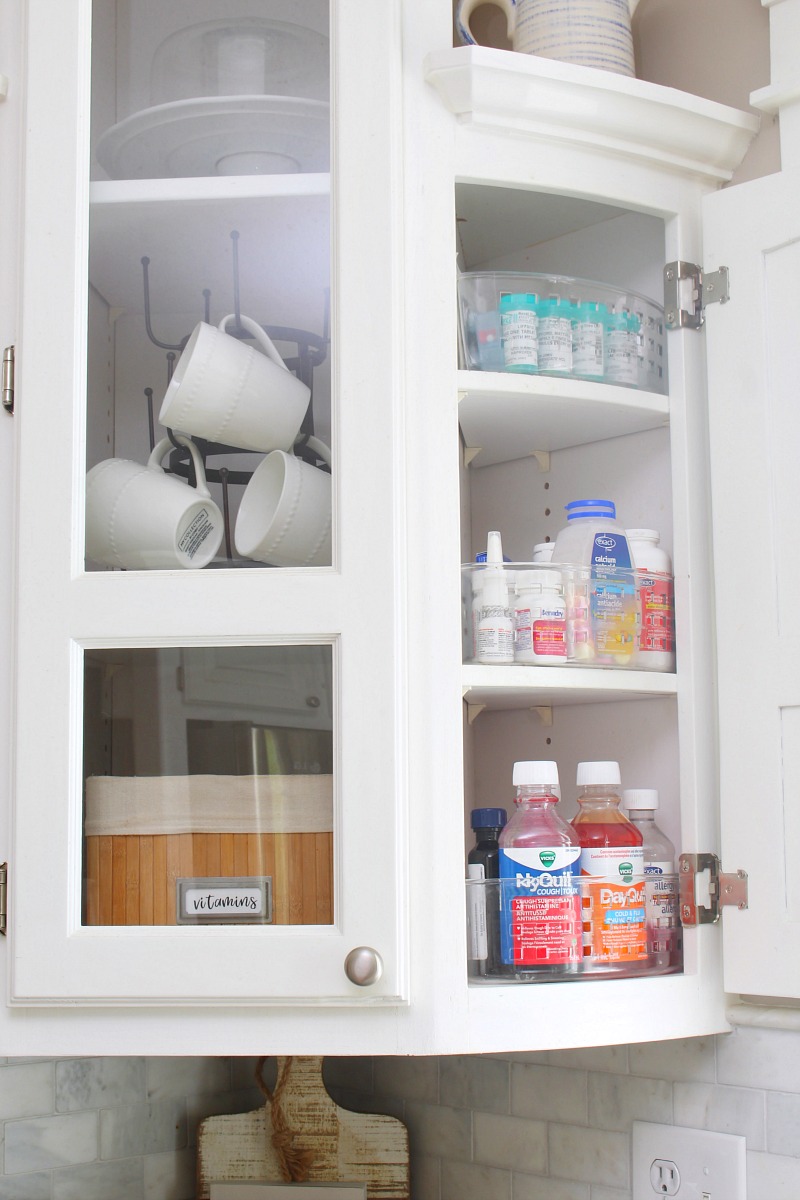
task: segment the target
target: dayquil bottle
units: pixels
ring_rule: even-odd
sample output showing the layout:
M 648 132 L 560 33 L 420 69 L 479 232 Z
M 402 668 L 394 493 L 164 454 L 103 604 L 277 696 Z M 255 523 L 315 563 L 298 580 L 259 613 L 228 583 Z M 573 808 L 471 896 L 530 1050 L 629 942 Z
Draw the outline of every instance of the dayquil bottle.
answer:
M 501 926 L 501 956 L 503 973 L 514 975 L 544 974 L 554 976 L 575 974 L 581 965 L 581 918 L 578 874 L 581 850 L 575 831 L 554 811 L 559 798 L 557 763 L 550 761 L 525 761 L 514 763 L 513 782 L 516 789 L 515 812 L 500 834 Z
M 579 812 L 571 822 L 581 844 L 580 867 L 583 895 L 583 950 L 584 970 L 609 975 L 640 974 L 648 965 L 644 859 L 642 834 L 620 810 L 620 770 L 617 762 L 596 761 L 578 763 L 577 774 Z

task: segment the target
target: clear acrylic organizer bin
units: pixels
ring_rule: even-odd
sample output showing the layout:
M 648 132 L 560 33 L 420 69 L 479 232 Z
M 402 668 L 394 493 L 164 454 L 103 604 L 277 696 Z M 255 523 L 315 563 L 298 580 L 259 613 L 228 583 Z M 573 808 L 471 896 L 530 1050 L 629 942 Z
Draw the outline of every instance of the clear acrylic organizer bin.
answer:
M 667 358 L 663 308 L 647 297 L 595 281 L 539 273 L 482 271 L 462 273 L 458 279 L 458 296 L 461 368 L 473 370 L 564 376 L 667 394 Z
M 581 961 L 568 965 L 548 964 L 545 950 L 534 951 L 525 945 L 525 937 L 516 921 L 519 913 L 514 907 L 516 880 L 466 879 L 468 979 L 471 984 L 535 983 L 615 979 L 677 973 L 683 968 L 683 945 L 678 902 L 678 875 L 647 876 L 643 884 L 634 885 L 631 895 L 620 895 L 620 880 L 575 879 L 580 895 L 581 925 L 578 935 L 586 944 L 577 950 Z M 646 934 L 646 956 L 630 961 L 612 962 L 592 954 L 591 929 L 617 922 L 629 914 L 640 918 L 642 910 L 645 914 Z M 524 902 L 529 906 L 536 901 L 526 897 Z M 540 961 L 531 961 L 537 953 Z
M 544 562 L 503 564 L 501 593 L 509 598 L 506 606 L 497 602 L 498 566 L 481 562 L 462 565 L 462 647 L 464 663 L 597 667 L 648 670 L 674 670 L 674 616 L 673 577 L 668 574 L 625 568 L 599 568 Z M 511 626 L 511 637 L 491 638 L 498 620 L 503 621 L 505 606 Z M 647 621 L 642 623 L 642 606 L 647 606 Z

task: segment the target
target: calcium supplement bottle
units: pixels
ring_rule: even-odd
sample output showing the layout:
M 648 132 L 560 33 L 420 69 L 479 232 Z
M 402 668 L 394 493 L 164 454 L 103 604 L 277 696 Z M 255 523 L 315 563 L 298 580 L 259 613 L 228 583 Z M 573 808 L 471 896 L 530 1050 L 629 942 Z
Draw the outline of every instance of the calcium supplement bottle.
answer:
M 628 666 L 632 663 L 637 647 L 638 623 L 635 581 L 625 529 L 616 519 L 616 510 L 613 501 L 602 499 L 575 500 L 566 505 L 567 523 L 555 540 L 552 563 L 561 569 L 567 606 L 567 655 L 569 659 L 604 665 Z

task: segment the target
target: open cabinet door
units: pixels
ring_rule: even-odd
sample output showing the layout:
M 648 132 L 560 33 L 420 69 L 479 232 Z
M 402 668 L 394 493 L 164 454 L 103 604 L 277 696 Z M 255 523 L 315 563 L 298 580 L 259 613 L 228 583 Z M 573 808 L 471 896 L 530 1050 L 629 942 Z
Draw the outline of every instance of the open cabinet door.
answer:
M 706 310 L 720 720 L 722 861 L 724 871 L 746 870 L 749 877 L 749 908 L 724 916 L 725 983 L 729 992 L 778 997 L 800 997 L 800 712 L 800 627 L 795 609 L 800 595 L 800 474 L 797 467 L 800 448 L 800 339 L 800 294 L 800 173 L 787 171 L 708 196 L 704 213 L 705 271 L 729 266 L 731 301 Z

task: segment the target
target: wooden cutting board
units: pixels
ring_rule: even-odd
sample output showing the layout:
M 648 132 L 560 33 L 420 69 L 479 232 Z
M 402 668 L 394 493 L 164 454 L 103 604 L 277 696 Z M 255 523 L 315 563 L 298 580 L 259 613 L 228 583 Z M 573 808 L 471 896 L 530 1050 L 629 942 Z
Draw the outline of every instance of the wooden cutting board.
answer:
M 198 1127 L 197 1200 L 209 1200 L 211 1182 L 252 1180 L 308 1182 L 365 1182 L 368 1200 L 410 1200 L 408 1136 L 403 1122 L 387 1115 L 351 1112 L 338 1106 L 327 1093 L 322 1078 L 322 1057 L 279 1057 L 276 1087 L 271 1096 L 258 1078 L 267 1098 L 265 1105 L 251 1112 L 208 1117 Z

